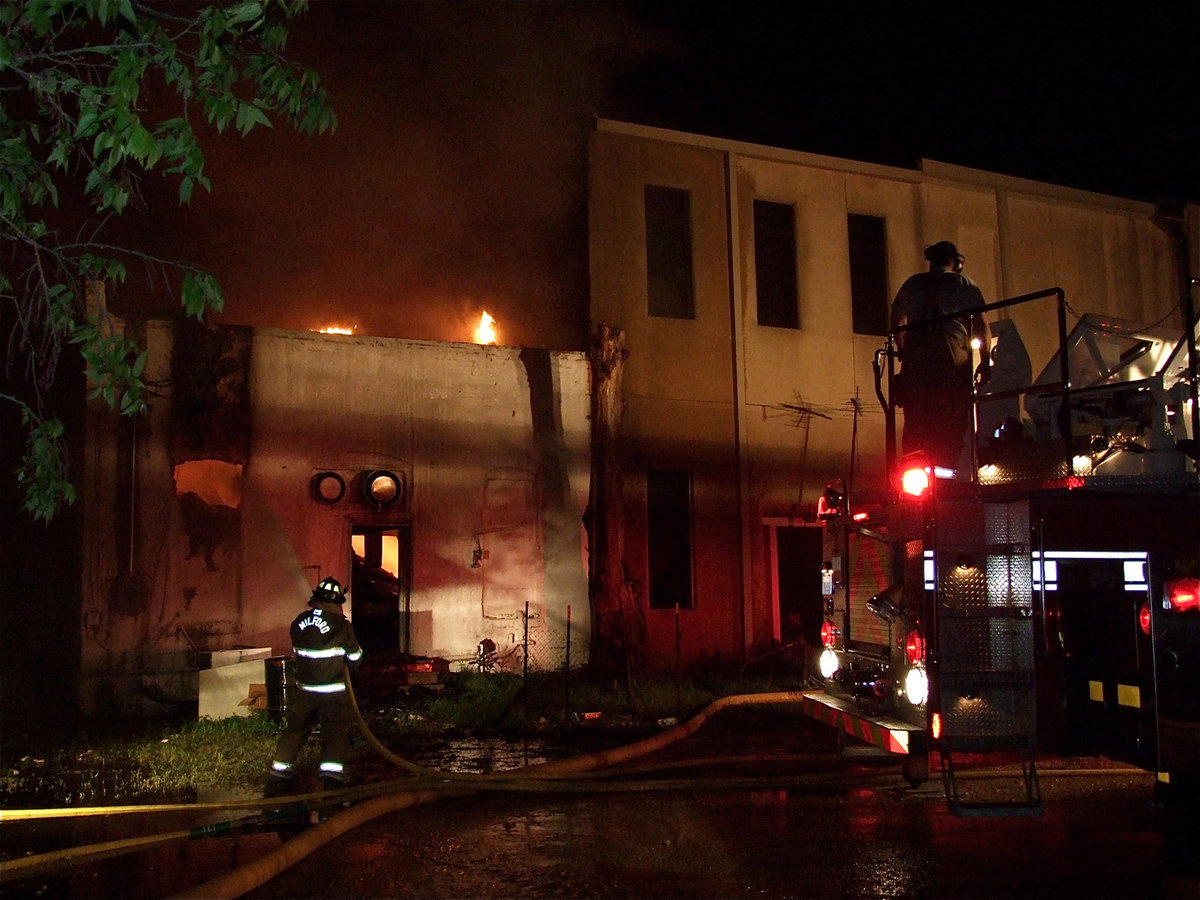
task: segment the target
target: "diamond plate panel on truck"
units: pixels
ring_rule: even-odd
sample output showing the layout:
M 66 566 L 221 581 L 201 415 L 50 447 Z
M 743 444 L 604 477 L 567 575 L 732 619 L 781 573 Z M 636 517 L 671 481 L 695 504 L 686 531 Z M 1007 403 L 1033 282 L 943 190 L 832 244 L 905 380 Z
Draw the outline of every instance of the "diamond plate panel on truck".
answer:
M 971 740 L 996 744 L 1032 736 L 1036 730 L 1032 578 L 1028 504 L 1019 501 L 989 502 L 974 497 L 938 503 L 936 519 L 937 601 L 938 605 L 939 695 L 947 741 Z
M 956 673 L 973 672 L 1032 674 L 1034 665 L 1034 650 L 1028 619 L 1010 616 L 963 616 L 943 614 L 940 621 L 942 653 L 941 666 L 944 671 Z
M 1032 691 L 1013 690 L 1009 685 L 989 686 L 955 682 L 945 686 L 943 711 L 944 733 L 947 740 L 962 743 L 973 739 L 985 743 L 1003 744 L 1009 740 L 1032 736 L 1028 724 L 1035 719 L 1035 699 Z

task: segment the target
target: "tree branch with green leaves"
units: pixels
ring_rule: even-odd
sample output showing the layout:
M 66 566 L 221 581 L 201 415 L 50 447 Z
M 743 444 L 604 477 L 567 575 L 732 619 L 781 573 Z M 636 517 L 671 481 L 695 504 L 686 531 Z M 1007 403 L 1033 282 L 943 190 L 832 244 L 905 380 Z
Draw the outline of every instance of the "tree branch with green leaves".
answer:
M 74 497 L 63 426 L 46 404 L 63 353 L 73 346 L 83 359 L 92 394 L 125 416 L 144 412 L 144 351 L 111 324 L 103 310 L 89 314 L 84 296 L 88 282 L 122 283 L 133 260 L 176 272 L 183 311 L 198 319 L 223 308 L 223 295 L 215 276 L 187 262 L 161 259 L 142 248 L 104 242 L 105 227 L 142 199 L 138 184 L 148 175 L 176 180 L 179 204 L 189 204 L 196 187 L 212 190 L 195 125 L 240 135 L 281 121 L 310 136 L 334 130 L 336 119 L 317 74 L 288 61 L 283 54 L 290 23 L 306 9 L 306 0 L 246 0 L 199 5 L 103 0 L 0 0 L 0 301 L 11 306 L 12 322 L 5 358 L 5 383 L 15 387 L 0 393 L 0 401 L 19 407 L 26 448 L 16 477 L 23 490 L 24 509 L 36 519 L 48 521 Z

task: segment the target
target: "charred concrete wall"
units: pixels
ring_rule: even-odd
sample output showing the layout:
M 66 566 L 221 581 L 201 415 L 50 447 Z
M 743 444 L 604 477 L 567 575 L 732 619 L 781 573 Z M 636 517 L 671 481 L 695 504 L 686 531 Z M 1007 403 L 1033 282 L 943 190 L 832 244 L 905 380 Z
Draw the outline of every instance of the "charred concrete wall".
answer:
M 268 646 L 276 655 L 288 652 L 287 627 L 319 578 L 329 575 L 365 592 L 380 563 L 362 543 L 380 533 L 393 541 L 393 621 L 387 634 L 363 634 L 364 644 L 390 652 L 467 661 L 487 637 L 517 665 L 528 611 L 531 667 L 561 667 L 566 651 L 566 609 L 572 609 L 571 662 L 584 663 L 589 637 L 581 522 L 588 481 L 588 367 L 583 354 L 282 331 L 221 328 L 183 335 L 169 322 L 145 325 L 149 378 L 162 386 L 147 416 L 125 437 L 104 409 L 92 408 L 88 429 L 82 641 L 82 708 L 151 713 L 196 700 L 196 673 L 212 650 Z M 400 488 L 393 503 L 364 494 L 363 477 L 378 470 L 393 474 Z M 374 596 L 358 630 L 375 628 L 379 597 Z M 346 612 L 356 618 L 352 589 Z

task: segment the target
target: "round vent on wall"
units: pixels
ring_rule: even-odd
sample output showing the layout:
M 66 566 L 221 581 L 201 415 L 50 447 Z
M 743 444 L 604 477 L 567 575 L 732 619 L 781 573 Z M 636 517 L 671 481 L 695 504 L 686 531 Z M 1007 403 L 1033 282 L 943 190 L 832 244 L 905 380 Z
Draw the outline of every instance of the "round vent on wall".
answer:
M 365 473 L 362 483 L 363 496 L 366 502 L 378 510 L 393 504 L 400 498 L 402 491 L 402 483 L 400 479 L 395 473 L 385 470 L 375 470 Z
M 345 480 L 336 472 L 325 471 L 316 474 L 311 478 L 310 487 L 313 498 L 318 502 L 329 505 L 339 502 L 344 496 L 346 489 Z

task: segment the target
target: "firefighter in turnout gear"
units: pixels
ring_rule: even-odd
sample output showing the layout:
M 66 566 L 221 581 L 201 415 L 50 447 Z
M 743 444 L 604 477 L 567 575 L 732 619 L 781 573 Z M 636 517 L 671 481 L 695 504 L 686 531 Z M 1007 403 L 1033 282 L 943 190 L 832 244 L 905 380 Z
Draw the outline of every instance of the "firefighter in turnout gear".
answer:
M 972 383 L 986 383 L 990 374 L 990 334 L 985 320 L 978 313 L 899 333 L 896 341 L 902 363 L 893 387 L 893 400 L 904 409 L 903 453 L 924 451 L 935 465 L 964 470 L 972 459 L 968 438 L 972 431 Z M 908 277 L 897 293 L 891 309 L 891 324 L 893 329 L 985 305 L 980 288 L 961 272 L 964 259 L 954 244 L 943 240 L 924 249 L 930 270 Z M 977 339 L 983 349 L 978 371 L 972 372 L 972 339 Z
M 345 598 L 342 586 L 335 578 L 324 578 L 315 588 L 308 603 L 309 609 L 298 615 L 291 625 L 290 634 L 297 665 L 297 694 L 287 713 L 288 724 L 277 745 L 270 772 L 275 780 L 285 782 L 292 778 L 294 760 L 313 729 L 319 722 L 321 752 L 320 775 L 326 782 L 341 783 L 345 778 L 345 757 L 348 744 L 348 729 L 353 717 L 350 697 L 347 691 L 347 663 L 354 665 L 362 658 L 362 651 L 350 621 L 343 615 L 342 606 Z

